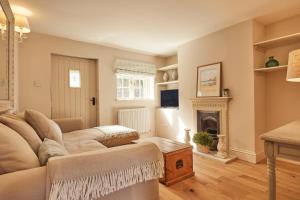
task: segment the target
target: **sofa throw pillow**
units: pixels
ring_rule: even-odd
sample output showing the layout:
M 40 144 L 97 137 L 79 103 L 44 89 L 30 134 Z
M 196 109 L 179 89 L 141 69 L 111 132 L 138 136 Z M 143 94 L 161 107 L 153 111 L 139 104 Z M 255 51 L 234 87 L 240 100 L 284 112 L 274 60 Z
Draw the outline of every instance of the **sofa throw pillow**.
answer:
M 40 166 L 38 158 L 33 151 L 29 145 L 18 133 L 1 123 L 0 124 L 0 175 L 3 174 L 20 170 L 23 170 L 38 167 Z
M 8 114 L 0 116 L 0 122 L 17 132 L 17 133 L 23 137 L 37 155 L 38 151 L 39 147 L 42 142 L 42 141 L 37 134 L 33 128 L 22 118 L 16 115 L 11 114 Z
M 61 144 L 63 144 L 62 138 L 62 134 L 61 130 L 57 124 L 52 120 L 48 119 L 43 113 L 33 110 L 26 110 L 24 115 L 25 119 L 33 128 L 37 133 L 42 140 L 44 140 L 44 138 L 46 138 L 54 140 Z
M 40 146 L 38 153 L 38 157 L 41 165 L 45 165 L 47 162 L 49 158 L 57 156 L 62 156 L 67 155 L 69 154 L 67 150 L 66 150 L 64 146 L 57 142 L 53 140 L 47 138 L 46 137 Z

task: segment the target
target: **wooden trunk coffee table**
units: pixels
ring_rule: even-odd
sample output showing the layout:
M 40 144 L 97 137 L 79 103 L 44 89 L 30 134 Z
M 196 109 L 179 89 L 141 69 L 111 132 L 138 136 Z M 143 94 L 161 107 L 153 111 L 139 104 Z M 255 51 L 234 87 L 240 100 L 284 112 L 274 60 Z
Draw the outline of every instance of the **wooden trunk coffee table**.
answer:
M 193 159 L 192 146 L 190 145 L 159 137 L 151 137 L 147 138 L 143 138 L 138 140 L 134 140 L 133 143 L 151 142 L 157 145 L 160 150 L 163 154 L 164 158 L 164 171 L 165 169 L 164 177 L 160 179 L 160 182 L 168 186 L 175 183 L 187 178 L 194 176 L 193 167 Z

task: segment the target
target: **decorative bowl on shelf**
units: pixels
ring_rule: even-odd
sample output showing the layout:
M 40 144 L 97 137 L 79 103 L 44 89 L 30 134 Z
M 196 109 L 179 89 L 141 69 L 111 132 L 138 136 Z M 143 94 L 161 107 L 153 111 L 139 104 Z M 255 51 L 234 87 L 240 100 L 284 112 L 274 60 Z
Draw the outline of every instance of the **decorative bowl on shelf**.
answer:
M 279 66 L 279 62 L 275 59 L 274 60 L 274 56 L 270 56 L 268 61 L 266 62 L 265 67 L 269 68 L 270 67 L 275 67 Z

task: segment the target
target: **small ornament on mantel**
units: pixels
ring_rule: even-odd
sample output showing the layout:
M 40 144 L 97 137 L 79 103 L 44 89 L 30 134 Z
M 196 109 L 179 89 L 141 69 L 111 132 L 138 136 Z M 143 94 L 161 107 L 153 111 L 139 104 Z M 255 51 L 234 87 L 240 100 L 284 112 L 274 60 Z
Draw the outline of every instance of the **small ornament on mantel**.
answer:
M 224 88 L 226 89 L 223 89 L 223 92 L 222 96 L 225 97 L 229 97 L 230 95 L 230 90 L 228 88 Z

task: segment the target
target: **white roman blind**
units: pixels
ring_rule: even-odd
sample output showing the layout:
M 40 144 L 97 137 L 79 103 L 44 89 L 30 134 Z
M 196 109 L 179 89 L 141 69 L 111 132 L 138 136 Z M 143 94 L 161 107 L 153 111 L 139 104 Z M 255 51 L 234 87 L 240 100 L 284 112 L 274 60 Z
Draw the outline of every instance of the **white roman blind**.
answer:
M 115 73 L 119 73 L 134 74 L 141 74 L 146 75 L 155 76 L 156 72 L 156 66 L 153 64 L 139 62 L 135 61 L 120 59 L 116 59 L 114 66 Z
M 152 64 L 120 59 L 116 59 L 114 66 L 114 70 L 116 75 L 117 85 L 116 91 L 117 95 L 117 100 L 154 100 L 154 80 L 156 72 L 156 66 Z

